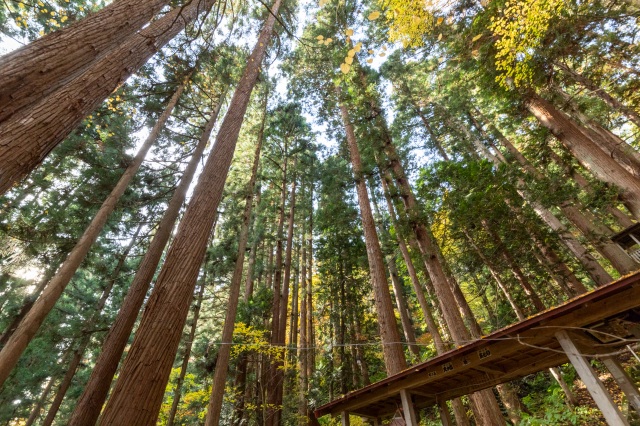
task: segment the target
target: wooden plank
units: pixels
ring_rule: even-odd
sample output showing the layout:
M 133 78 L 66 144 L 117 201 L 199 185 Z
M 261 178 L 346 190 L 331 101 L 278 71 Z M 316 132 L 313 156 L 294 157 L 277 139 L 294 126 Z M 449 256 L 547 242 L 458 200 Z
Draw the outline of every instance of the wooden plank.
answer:
M 444 426 L 453 426 L 453 424 L 446 401 L 442 400 L 438 402 L 438 407 L 442 424 Z
M 349 413 L 345 411 L 341 412 L 341 425 L 344 426 L 350 426 L 350 422 Z
M 560 344 L 597 405 L 602 412 L 608 424 L 613 425 L 629 426 L 628 422 L 619 409 L 614 403 L 606 389 L 602 383 L 595 374 L 589 363 L 582 355 L 571 339 L 566 331 L 557 331 L 556 336 Z
M 618 361 L 618 360 L 613 357 L 605 357 L 601 359 L 604 364 L 627 397 L 630 406 L 640 413 L 640 393 L 632 381 Z
M 411 396 L 407 390 L 405 389 L 400 391 L 400 395 L 402 403 L 403 411 L 403 416 L 405 420 L 406 426 L 419 426 L 418 423 L 417 418 L 412 400 L 411 401 Z

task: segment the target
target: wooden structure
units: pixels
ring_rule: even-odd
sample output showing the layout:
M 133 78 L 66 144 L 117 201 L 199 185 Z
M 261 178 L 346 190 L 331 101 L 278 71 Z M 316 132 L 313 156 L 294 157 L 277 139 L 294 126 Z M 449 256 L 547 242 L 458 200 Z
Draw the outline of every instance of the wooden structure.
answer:
M 611 237 L 611 240 L 619 246 L 634 260 L 638 263 L 640 263 L 640 223 L 636 223 Z
M 449 424 L 445 401 L 545 370 L 569 362 L 573 364 L 609 424 L 614 425 L 628 425 L 626 420 L 591 368 L 588 360 L 592 355 L 605 360 L 605 365 L 617 371 L 611 373 L 626 393 L 633 407 L 640 411 L 640 394 L 621 368 L 616 369 L 615 355 L 621 351 L 628 351 L 640 338 L 640 273 L 635 273 L 573 299 L 563 304 L 422 363 L 319 407 L 315 412 L 316 417 L 327 415 L 342 415 L 343 424 L 348 424 L 348 413 L 374 420 L 374 424 L 380 424 L 380 419 L 388 418 L 402 408 L 406 425 L 416 426 L 414 410 L 435 405 L 441 406 L 443 424 Z

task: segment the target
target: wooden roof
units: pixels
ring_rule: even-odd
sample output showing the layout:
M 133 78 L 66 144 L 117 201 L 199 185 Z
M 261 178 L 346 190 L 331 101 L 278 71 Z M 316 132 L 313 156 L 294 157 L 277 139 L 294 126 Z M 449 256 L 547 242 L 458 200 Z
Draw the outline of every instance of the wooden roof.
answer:
M 561 330 L 569 331 L 584 353 L 610 353 L 630 343 L 622 338 L 640 338 L 640 312 L 635 309 L 640 307 L 640 271 L 573 299 L 563 304 L 422 363 L 361 389 L 351 392 L 340 398 L 317 408 L 315 412 L 316 417 L 344 412 L 374 418 L 392 415 L 401 405 L 399 391 L 405 389 L 409 391 L 416 408 L 421 408 L 503 383 L 568 362 L 567 358 L 553 334 Z
M 629 235 L 634 234 L 636 238 L 640 237 L 640 223 L 636 223 L 618 233 L 614 235 L 610 238 L 613 242 L 617 243 L 625 249 L 629 248 L 636 244 L 635 240 Z

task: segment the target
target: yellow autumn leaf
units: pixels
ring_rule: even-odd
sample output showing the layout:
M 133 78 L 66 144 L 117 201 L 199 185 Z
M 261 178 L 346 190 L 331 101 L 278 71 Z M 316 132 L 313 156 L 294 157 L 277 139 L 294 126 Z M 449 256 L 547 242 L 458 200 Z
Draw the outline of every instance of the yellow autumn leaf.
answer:
M 370 64 L 374 61 L 373 60 L 371 57 L 369 60 L 368 58 L 366 62 Z
M 362 42 L 358 42 L 354 47 L 355 52 L 360 52 L 362 47 Z
M 346 57 L 345 59 L 345 63 L 351 65 L 353 62 L 353 58 L 351 57 Z
M 369 54 L 373 54 L 374 52 L 374 50 L 370 49 L 368 51 Z
M 443 17 L 439 17 L 436 22 L 437 27 L 438 26 L 441 25 L 444 20 L 444 18 Z
M 352 36 L 354 32 L 353 29 L 348 29 L 345 31 L 345 35 L 350 37 L 351 36 Z
M 350 57 L 354 57 L 356 52 L 355 49 L 350 49 L 347 54 L 349 58 Z
M 478 40 L 482 37 L 482 34 L 480 34 L 476 35 L 474 38 L 473 36 L 472 42 L 474 42 Z
M 438 41 L 440 41 L 441 40 L 443 36 L 441 32 L 438 37 Z
M 372 21 L 378 19 L 380 16 L 380 12 L 376 11 L 374 11 L 368 15 L 368 19 Z
M 350 70 L 351 66 L 349 64 L 343 63 L 342 65 L 341 63 L 340 69 L 343 74 L 347 74 Z
M 382 54 L 381 52 L 379 56 L 382 57 L 386 56 L 386 53 L 382 52 Z
M 323 40 L 324 38 L 324 36 L 323 35 L 319 35 L 315 38 L 318 40 Z
M 319 2 L 319 6 L 322 7 L 326 5 L 328 1 L 329 0 L 320 0 Z
M 324 46 L 328 46 L 332 41 L 332 38 L 327 38 L 324 43 L 326 45 Z
M 318 40 L 318 44 L 321 45 L 325 44 L 326 43 L 322 40 Z

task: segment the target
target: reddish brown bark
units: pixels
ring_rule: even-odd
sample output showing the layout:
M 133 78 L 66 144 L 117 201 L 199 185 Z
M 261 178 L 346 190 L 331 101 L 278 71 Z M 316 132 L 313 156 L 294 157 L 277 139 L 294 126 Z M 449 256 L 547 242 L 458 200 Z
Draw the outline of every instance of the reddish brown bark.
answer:
M 180 32 L 204 10 L 208 10 L 216 0 L 194 0 L 184 8 L 176 8 L 138 33 L 133 35 L 107 55 L 96 61 L 83 72 L 46 97 L 40 99 L 31 106 L 15 114 L 8 120 L 0 124 L 0 193 L 4 193 L 16 182 L 21 179 L 38 165 L 79 123 L 132 74 L 148 61 L 153 54 Z
M 208 240 L 222 195 L 224 186 L 251 94 L 258 78 L 259 70 L 273 31 L 275 16 L 270 14 L 247 61 L 247 65 L 239 82 L 217 136 L 211 153 L 205 165 L 160 273 L 128 355 L 123 364 L 120 374 L 102 417 L 101 425 L 150 425 L 155 424 L 187 314 L 199 270 L 205 253 Z M 271 10 L 277 14 L 281 0 L 276 0 Z
M 24 350 L 31 340 L 85 258 L 91 247 L 99 235 L 122 195 L 135 175 L 152 145 L 156 141 L 160 131 L 164 126 L 184 89 L 185 83 L 179 85 L 176 91 L 148 137 L 107 198 L 103 203 L 93 219 L 56 274 L 47 285 L 44 290 L 0 352 L 0 387 L 4 381 Z
M 383 352 L 387 374 L 391 375 L 401 371 L 407 366 L 400 340 L 389 289 L 389 285 L 386 279 L 382 253 L 371 209 L 369 197 L 364 179 L 362 175 L 362 165 L 353 126 L 345 104 L 341 102 L 340 107 L 342 120 L 346 133 L 353 171 L 355 178 L 359 205 L 365 240 L 367 255 L 369 262 L 371 280 L 374 291 L 377 316 L 383 348 Z
M 531 113 L 542 125 L 550 130 L 567 148 L 582 165 L 599 179 L 620 188 L 621 198 L 636 219 L 640 218 L 640 181 L 626 170 L 617 162 L 598 147 L 575 123 L 570 120 L 560 111 L 555 108 L 552 104 L 533 92 L 526 101 L 526 106 Z
M 157 228 L 156 232 L 138 268 L 116 318 L 109 331 L 104 341 L 101 352 L 87 384 L 73 412 L 69 425 L 80 426 L 96 423 L 108 394 L 112 380 L 114 376 L 141 307 L 143 303 L 163 252 L 171 234 L 190 185 L 214 126 L 222 103 L 221 98 L 213 113 L 203 129 L 203 133 L 197 145 L 178 185 Z
M 231 351 L 231 346 L 235 324 L 240 292 L 242 281 L 243 267 L 249 232 L 249 227 L 253 203 L 253 196 L 255 188 L 262 145 L 266 115 L 266 105 L 267 101 L 265 96 L 265 108 L 261 127 L 258 134 L 250 180 L 246 189 L 245 206 L 243 214 L 243 220 L 238 237 L 238 251 L 233 274 L 229 289 L 229 296 L 221 340 L 221 345 L 218 352 L 216 365 L 212 385 L 212 391 L 210 397 L 205 420 L 205 426 L 217 426 L 219 421 Z
M 68 81 L 70 77 L 78 74 L 100 56 L 106 54 L 136 32 L 167 4 L 169 0 L 153 0 L 147 1 L 122 0 L 116 1 L 66 28 L 56 31 L 38 39 L 23 47 L 0 58 L 0 122 L 4 121 L 20 109 L 58 89 Z

